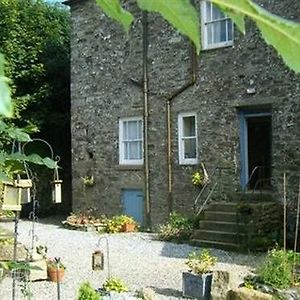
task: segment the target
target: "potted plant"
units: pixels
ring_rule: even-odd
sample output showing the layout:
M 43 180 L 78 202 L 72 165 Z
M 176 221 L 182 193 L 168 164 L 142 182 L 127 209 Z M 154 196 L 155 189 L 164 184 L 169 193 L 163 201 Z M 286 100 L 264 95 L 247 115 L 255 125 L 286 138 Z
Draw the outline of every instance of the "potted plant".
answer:
M 61 262 L 59 258 L 56 258 L 52 259 L 47 259 L 47 268 L 48 280 L 54 282 L 62 282 L 62 279 L 63 281 L 65 271 L 65 267 Z
M 137 225 L 133 218 L 125 215 L 121 215 L 120 218 L 120 223 L 122 223 L 121 231 L 124 232 L 132 232 L 136 231 Z
M 202 251 L 190 253 L 186 262 L 186 263 L 189 268 L 189 272 L 183 272 L 183 296 L 193 298 L 199 299 L 206 300 L 210 299 L 210 295 L 212 278 L 212 273 L 211 269 L 216 263 L 216 258 L 210 254 L 210 253 L 207 249 L 203 249 Z

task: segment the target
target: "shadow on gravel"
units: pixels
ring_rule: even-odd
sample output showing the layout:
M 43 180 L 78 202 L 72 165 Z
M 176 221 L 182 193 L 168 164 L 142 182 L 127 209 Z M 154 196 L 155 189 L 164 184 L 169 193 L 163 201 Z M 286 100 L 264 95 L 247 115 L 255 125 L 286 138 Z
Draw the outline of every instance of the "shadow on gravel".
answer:
M 182 295 L 181 291 L 169 288 L 163 288 L 151 287 L 155 292 L 156 294 L 169 297 L 174 297 L 181 298 L 182 296 Z
M 189 245 L 187 244 L 177 244 L 166 242 L 165 242 L 163 247 L 161 251 L 161 256 L 163 256 L 173 258 L 186 258 L 191 251 L 194 251 L 198 248 Z

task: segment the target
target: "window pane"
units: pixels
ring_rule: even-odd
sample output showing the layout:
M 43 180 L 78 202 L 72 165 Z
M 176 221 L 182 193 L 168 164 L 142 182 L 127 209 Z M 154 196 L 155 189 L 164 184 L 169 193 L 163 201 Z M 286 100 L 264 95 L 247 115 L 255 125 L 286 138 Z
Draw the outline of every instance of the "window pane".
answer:
M 186 139 L 182 142 L 184 142 L 184 158 L 196 158 L 196 138 L 192 139 Z
M 128 122 L 124 121 L 123 124 L 123 140 L 127 140 L 128 138 Z
M 143 123 L 141 119 L 139 122 L 138 120 L 138 139 L 142 139 L 143 135 Z
M 225 17 L 223 13 L 214 5 L 212 5 L 212 20 L 216 20 L 221 19 Z
M 194 116 L 190 116 L 188 117 L 183 117 L 183 137 L 188 137 L 195 136 L 195 118 Z
M 227 22 L 228 37 L 228 41 L 232 41 L 233 39 L 233 27 L 232 20 L 230 19 L 228 19 Z
M 124 158 L 125 160 L 129 159 L 129 143 L 128 142 L 124 142 Z
M 138 138 L 137 121 L 128 121 L 128 140 L 138 139 L 136 138 Z
M 227 20 L 225 20 L 223 21 L 214 23 L 214 36 L 213 41 L 214 43 L 218 43 L 227 41 L 227 37 L 226 30 L 227 26 L 226 25 Z
M 139 142 L 129 142 L 129 159 L 134 160 L 139 159 L 141 158 L 139 152 Z
M 210 45 L 213 43 L 213 39 L 212 41 L 213 35 L 213 28 L 214 24 L 212 23 L 211 23 L 207 25 L 207 44 Z
M 208 22 L 211 21 L 211 14 L 212 4 L 208 2 L 205 2 L 206 6 L 206 10 L 205 15 L 206 13 L 206 20 L 204 21 Z

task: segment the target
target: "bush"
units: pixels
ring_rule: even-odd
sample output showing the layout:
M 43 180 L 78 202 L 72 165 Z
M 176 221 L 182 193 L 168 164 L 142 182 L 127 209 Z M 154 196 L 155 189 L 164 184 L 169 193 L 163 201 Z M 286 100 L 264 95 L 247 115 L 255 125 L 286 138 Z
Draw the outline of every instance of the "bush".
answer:
M 210 251 L 206 249 L 202 249 L 204 250 L 197 252 L 193 252 L 189 254 L 188 259 L 185 264 L 190 268 L 190 271 L 194 273 L 199 275 L 204 274 L 211 272 L 212 267 L 216 264 L 217 260 L 213 255 L 211 255 Z
M 91 286 L 89 282 L 84 282 L 80 287 L 78 293 L 78 300 L 100 300 L 101 298 L 101 297 Z
M 137 228 L 138 226 L 136 222 L 135 222 L 133 218 L 126 215 L 117 215 L 119 216 L 115 216 L 110 219 L 105 219 L 104 221 L 107 234 L 108 233 L 113 233 L 122 232 L 122 228 L 124 224 L 135 224 Z
M 167 241 L 179 241 L 188 240 L 191 234 L 193 227 L 193 222 L 189 219 L 176 212 L 172 212 L 174 213 L 171 213 L 167 222 L 167 223 L 159 226 L 159 239 Z
M 106 292 L 114 291 L 118 293 L 127 292 L 128 290 L 127 286 L 119 279 L 117 278 L 110 278 L 106 280 L 103 285 L 103 290 Z
M 260 278 L 264 283 L 276 288 L 287 288 L 299 281 L 299 278 L 293 278 L 293 273 L 294 251 L 286 251 L 279 249 L 273 248 L 275 249 L 270 250 L 267 255 L 265 261 L 261 267 L 258 272 Z M 296 252 L 296 264 L 299 265 L 300 263 L 300 254 Z

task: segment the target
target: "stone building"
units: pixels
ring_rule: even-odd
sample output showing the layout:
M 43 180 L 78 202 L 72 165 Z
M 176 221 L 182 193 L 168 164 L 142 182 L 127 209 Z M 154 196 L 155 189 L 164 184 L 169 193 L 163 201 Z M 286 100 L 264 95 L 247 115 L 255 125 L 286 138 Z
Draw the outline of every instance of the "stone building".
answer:
M 175 30 L 157 14 L 143 14 L 130 0 L 124 4 L 136 17 L 128 36 L 119 24 L 104 15 L 96 5 L 94 0 L 70 0 L 65 3 L 71 6 L 72 22 L 71 59 L 71 116 L 72 138 L 73 211 L 83 210 L 91 207 L 104 214 L 111 215 L 125 213 L 133 215 L 140 223 L 148 227 L 164 222 L 171 210 L 191 215 L 194 209 L 194 203 L 199 191 L 191 182 L 192 174 L 204 165 L 210 178 L 210 186 L 214 188 L 210 199 L 230 201 L 238 200 L 241 191 L 264 192 L 272 197 L 273 201 L 280 201 L 282 197 L 282 171 L 287 170 L 288 178 L 293 178 L 300 166 L 300 76 L 288 69 L 272 48 L 266 45 L 256 27 L 248 20 L 247 33 L 244 37 L 230 21 L 207 1 L 195 1 L 201 18 L 202 44 L 203 49 L 199 57 L 194 56 L 194 50 L 189 41 Z M 300 4 L 298 0 L 273 1 L 260 0 L 260 4 L 269 10 L 284 17 L 299 21 Z M 289 192 L 288 201 L 294 201 L 294 194 Z

